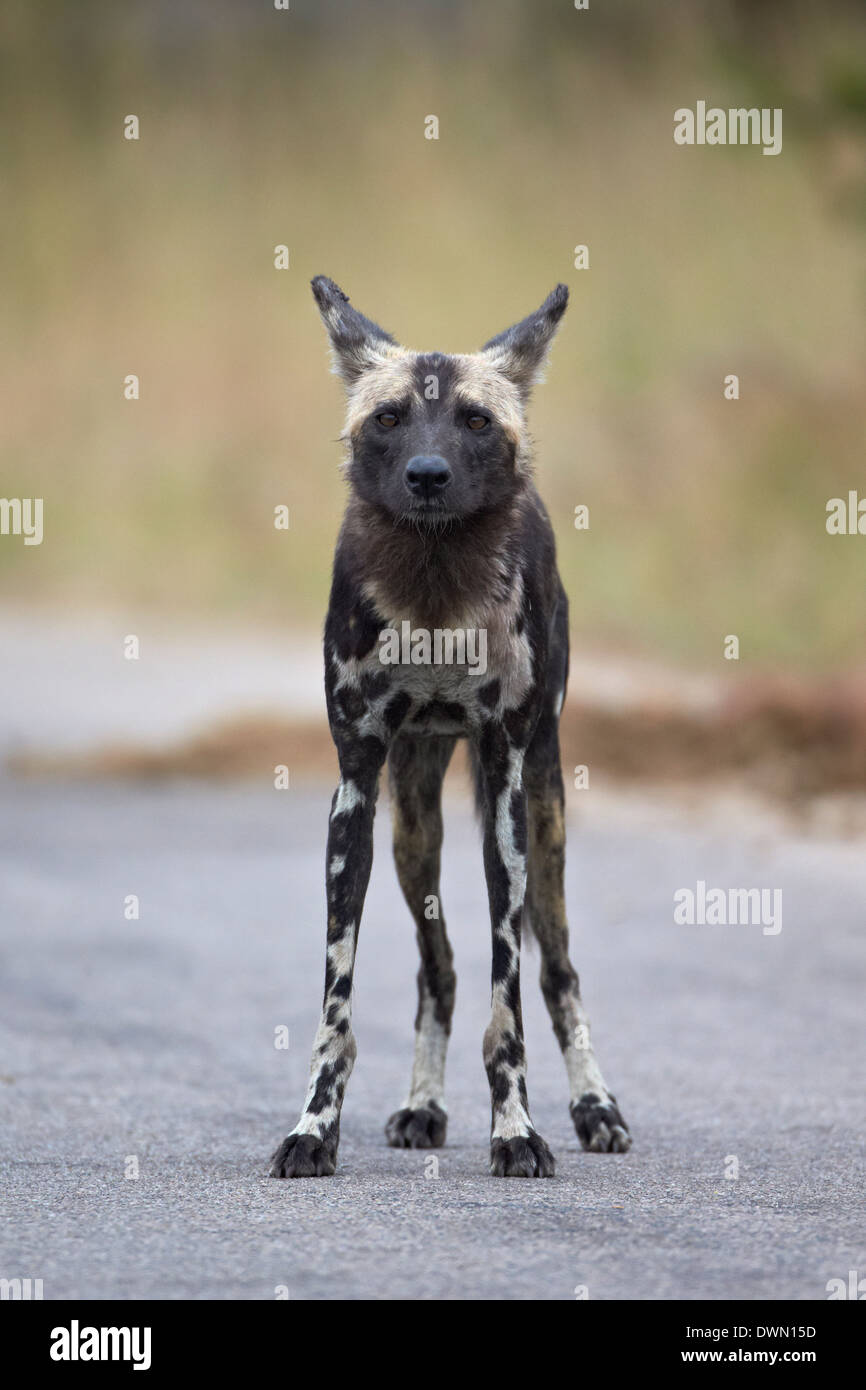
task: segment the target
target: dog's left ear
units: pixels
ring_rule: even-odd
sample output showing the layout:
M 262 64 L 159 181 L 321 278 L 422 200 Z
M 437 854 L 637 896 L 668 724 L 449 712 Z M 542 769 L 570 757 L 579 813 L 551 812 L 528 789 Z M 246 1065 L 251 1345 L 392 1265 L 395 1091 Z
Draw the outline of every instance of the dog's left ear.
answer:
M 336 371 L 348 386 L 352 386 L 362 374 L 380 361 L 383 348 L 398 346 L 394 338 L 352 306 L 348 297 L 334 281 L 324 276 L 316 276 L 311 283 L 312 291 L 330 339 Z
M 539 379 L 553 338 L 568 303 L 568 287 L 560 282 L 535 312 L 487 342 L 482 349 L 492 360 L 497 369 L 504 373 L 526 396 L 535 382 Z

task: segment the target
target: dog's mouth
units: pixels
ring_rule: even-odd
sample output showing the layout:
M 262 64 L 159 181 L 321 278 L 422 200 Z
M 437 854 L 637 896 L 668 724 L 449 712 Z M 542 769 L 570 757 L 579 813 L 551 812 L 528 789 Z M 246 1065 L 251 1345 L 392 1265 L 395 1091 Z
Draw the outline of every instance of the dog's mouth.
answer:
M 459 516 L 448 508 L 443 499 L 434 498 L 412 501 L 398 519 L 415 527 L 437 531 L 456 523 L 460 520 Z

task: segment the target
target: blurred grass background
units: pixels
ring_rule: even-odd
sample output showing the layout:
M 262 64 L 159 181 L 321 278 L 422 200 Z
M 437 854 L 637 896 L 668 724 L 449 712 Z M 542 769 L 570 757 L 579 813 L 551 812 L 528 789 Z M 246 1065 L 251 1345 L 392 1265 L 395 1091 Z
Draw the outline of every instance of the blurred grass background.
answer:
M 2 596 L 61 609 L 130 604 L 197 616 L 318 625 L 324 613 L 331 555 L 344 497 L 339 473 L 342 402 L 307 283 L 319 271 L 337 278 L 358 305 L 411 347 L 467 351 L 536 306 L 558 279 L 569 282 L 573 300 L 532 413 L 540 484 L 556 527 L 576 642 L 715 667 L 727 632 L 740 635 L 742 658 L 758 665 L 831 671 L 862 662 L 866 632 L 865 538 L 827 536 L 826 500 L 866 486 L 866 181 L 866 8 L 848 3 L 604 3 L 578 13 L 569 3 L 342 3 L 293 0 L 289 12 L 227 0 L 124 5 L 5 2 L 0 21 L 4 299 L 0 330 L 2 495 L 45 497 L 45 544 L 0 543 Z M 712 105 L 784 108 L 784 149 L 775 159 L 754 148 L 680 148 L 673 143 L 673 111 L 702 99 Z M 123 139 L 123 118 L 133 112 L 142 122 L 139 142 Z M 291 507 L 290 532 L 273 530 L 273 507 Z M 741 400 L 723 400 L 723 377 L 739 374 Z M 123 400 L 126 374 L 141 376 L 141 400 Z M 590 506 L 590 531 L 573 530 L 576 504 Z M 275 244 L 289 244 L 291 269 L 274 270 Z M 573 269 L 575 244 L 589 244 L 590 270 Z M 440 140 L 424 139 L 426 115 L 439 116 Z

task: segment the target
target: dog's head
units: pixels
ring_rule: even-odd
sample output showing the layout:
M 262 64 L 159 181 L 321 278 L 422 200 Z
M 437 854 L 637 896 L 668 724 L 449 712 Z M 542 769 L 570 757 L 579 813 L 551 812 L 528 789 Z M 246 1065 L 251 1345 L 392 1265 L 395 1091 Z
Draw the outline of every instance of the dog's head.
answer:
M 435 528 L 502 505 L 521 488 L 529 466 L 524 409 L 533 383 L 538 380 L 554 333 L 567 305 L 568 288 L 560 283 L 535 312 L 486 343 L 480 352 L 468 355 L 422 354 L 406 350 L 376 324 L 357 311 L 334 282 L 320 275 L 312 281 L 313 292 L 331 341 L 336 372 L 343 378 L 348 394 L 346 437 L 350 452 L 349 478 L 357 494 L 398 521 Z

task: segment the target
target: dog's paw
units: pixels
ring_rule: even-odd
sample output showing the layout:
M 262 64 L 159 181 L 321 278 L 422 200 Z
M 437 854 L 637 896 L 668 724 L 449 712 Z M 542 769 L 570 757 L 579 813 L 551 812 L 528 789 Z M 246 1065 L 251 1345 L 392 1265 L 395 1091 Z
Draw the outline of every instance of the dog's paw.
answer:
M 630 1148 L 632 1141 L 628 1128 L 617 1106 L 615 1097 L 609 1094 L 603 1098 L 595 1092 L 590 1091 L 581 1096 L 580 1101 L 571 1103 L 570 1112 L 583 1149 L 599 1153 L 625 1153 Z
M 418 1149 L 438 1148 L 444 1145 L 447 1125 L 447 1113 L 433 1101 L 426 1107 L 414 1109 L 404 1108 L 391 1115 L 386 1124 L 385 1131 L 388 1144 L 392 1147 Z
M 335 1172 L 336 1154 L 332 1147 L 313 1134 L 290 1134 L 281 1144 L 271 1158 L 270 1177 L 289 1178 L 331 1176 Z
M 506 1140 L 495 1138 L 491 1141 L 490 1160 L 490 1173 L 498 1177 L 511 1177 L 542 1178 L 553 1177 L 555 1173 L 555 1160 L 545 1141 L 533 1129 L 527 1137 L 517 1137 Z

